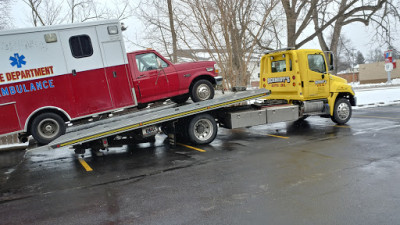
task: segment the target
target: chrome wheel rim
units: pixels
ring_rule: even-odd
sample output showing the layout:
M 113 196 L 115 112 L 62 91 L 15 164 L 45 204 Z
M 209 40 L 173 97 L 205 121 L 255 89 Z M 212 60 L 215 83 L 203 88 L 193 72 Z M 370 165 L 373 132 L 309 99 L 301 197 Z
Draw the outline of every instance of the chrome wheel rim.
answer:
M 206 141 L 207 140 L 213 135 L 214 129 L 212 124 L 211 121 L 210 121 L 206 119 L 201 119 L 197 121 L 194 126 L 194 134 L 197 139 L 202 141 Z
M 346 120 L 349 116 L 350 112 L 350 108 L 349 108 L 348 104 L 344 103 L 340 103 L 338 106 L 337 110 L 337 114 L 340 120 Z
M 211 91 L 208 85 L 204 84 L 200 84 L 197 89 L 197 96 L 198 96 L 200 100 L 206 100 L 210 98 L 211 92 Z

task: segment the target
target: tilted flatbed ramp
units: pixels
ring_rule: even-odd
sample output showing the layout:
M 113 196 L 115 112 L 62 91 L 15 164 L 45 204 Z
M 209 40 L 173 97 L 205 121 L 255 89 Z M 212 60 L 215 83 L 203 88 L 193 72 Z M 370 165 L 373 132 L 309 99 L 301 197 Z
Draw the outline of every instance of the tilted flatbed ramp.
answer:
M 141 111 L 129 114 L 123 116 L 124 119 L 111 118 L 100 121 L 98 125 L 92 125 L 97 122 L 92 123 L 87 129 L 77 129 L 74 131 L 69 132 L 50 143 L 49 143 L 48 147 L 55 148 L 81 144 L 107 137 L 142 128 L 185 117 L 211 111 L 233 105 L 244 101 L 263 97 L 269 94 L 269 90 L 262 89 L 248 91 L 235 93 L 209 100 L 160 110 Z

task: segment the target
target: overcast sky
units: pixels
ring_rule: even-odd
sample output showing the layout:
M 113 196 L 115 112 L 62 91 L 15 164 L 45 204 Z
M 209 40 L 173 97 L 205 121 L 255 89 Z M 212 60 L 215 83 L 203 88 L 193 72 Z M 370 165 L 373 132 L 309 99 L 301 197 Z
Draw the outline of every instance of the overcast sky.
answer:
M 353 48 L 362 52 L 365 58 L 370 50 L 379 47 L 385 52 L 387 45 L 380 47 L 378 43 L 372 41 L 373 26 L 366 27 L 360 23 L 354 23 L 346 26 L 343 31 L 344 35 L 351 40 Z M 30 9 L 22 0 L 18 0 L 13 2 L 12 9 L 13 24 L 16 28 L 20 28 L 29 27 L 33 25 L 29 22 Z M 124 33 L 132 40 L 136 41 L 140 39 L 143 33 L 144 27 L 138 18 L 131 18 L 125 22 L 125 25 L 128 26 L 128 31 Z M 317 40 L 315 40 L 306 44 L 301 48 L 320 48 Z M 138 47 L 133 45 L 127 44 L 128 51 L 140 49 Z M 398 49 L 400 49 L 400 38 L 399 37 L 393 45 Z M 400 32 L 397 32 L 397 36 L 400 37 Z

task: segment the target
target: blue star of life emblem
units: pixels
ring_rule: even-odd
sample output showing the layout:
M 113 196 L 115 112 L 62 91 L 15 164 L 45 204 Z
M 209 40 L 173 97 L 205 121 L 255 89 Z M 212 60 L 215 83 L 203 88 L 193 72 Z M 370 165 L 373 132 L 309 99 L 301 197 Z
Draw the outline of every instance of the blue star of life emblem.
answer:
M 15 53 L 14 56 L 15 57 L 11 56 L 10 56 L 9 60 L 11 61 L 11 66 L 17 66 L 17 68 L 22 68 L 20 67 L 23 67 L 21 66 L 26 64 L 25 57 L 26 56 L 22 55 L 21 56 L 17 53 Z

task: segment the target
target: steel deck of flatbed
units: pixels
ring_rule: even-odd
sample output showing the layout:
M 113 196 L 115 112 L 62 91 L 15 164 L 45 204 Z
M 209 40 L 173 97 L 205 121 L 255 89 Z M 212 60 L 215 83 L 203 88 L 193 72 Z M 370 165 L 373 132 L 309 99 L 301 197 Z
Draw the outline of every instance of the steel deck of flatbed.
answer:
M 223 108 L 229 106 L 248 100 L 264 97 L 270 93 L 269 90 L 262 89 L 248 91 L 235 93 L 209 100 L 185 105 L 175 107 L 171 106 L 167 106 L 162 109 L 157 108 L 139 111 L 124 115 L 95 122 L 75 128 L 48 144 L 46 147 L 56 148 L 61 147 L 81 144 L 107 137 L 138 129 L 188 116 Z

